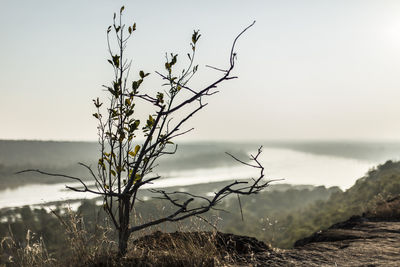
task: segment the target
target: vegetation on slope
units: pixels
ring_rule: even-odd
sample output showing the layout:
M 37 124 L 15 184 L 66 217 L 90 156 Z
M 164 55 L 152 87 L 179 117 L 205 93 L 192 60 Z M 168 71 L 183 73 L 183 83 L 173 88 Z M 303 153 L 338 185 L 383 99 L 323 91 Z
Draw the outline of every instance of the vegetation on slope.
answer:
M 313 187 L 293 187 L 285 185 L 272 186 L 269 190 L 253 197 L 240 199 L 243 215 L 242 219 L 237 197 L 231 197 L 218 208 L 226 211 L 216 211 L 204 218 L 212 224 L 217 226 L 219 231 L 252 236 L 278 247 L 291 247 L 295 241 L 321 229 L 325 229 L 335 223 L 346 220 L 354 215 L 360 215 L 366 211 L 380 209 L 375 206 L 385 199 L 400 195 L 400 162 L 387 162 L 370 171 L 362 178 L 357 181 L 354 186 L 344 192 L 337 188 Z M 36 244 L 36 248 L 40 248 L 40 244 L 45 245 L 46 251 L 41 257 L 48 255 L 54 259 L 76 258 L 77 253 L 84 251 L 85 257 L 89 256 L 94 259 L 111 250 L 115 237 L 106 231 L 107 223 L 105 214 L 101 208 L 95 206 L 95 202 L 86 200 L 82 204 L 74 215 L 59 206 L 54 209 L 55 216 L 44 209 L 35 209 L 27 207 L 0 210 L 0 236 L 14 240 L 16 245 L 20 250 L 28 245 Z M 140 203 L 139 208 L 142 216 L 136 220 L 146 220 L 160 213 L 169 211 L 160 200 L 149 200 Z M 193 228 L 193 220 L 178 225 L 168 224 L 153 230 L 159 230 L 166 232 L 194 230 L 199 231 L 208 231 L 214 229 L 199 218 Z M 10 244 L 5 241 L 1 243 L 0 262 L 9 262 L 10 249 L 7 250 L 5 244 Z M 29 241 L 27 239 L 27 231 L 30 230 Z M 70 246 L 71 242 L 79 245 Z
M 346 220 L 354 215 L 360 215 L 370 209 L 382 200 L 387 199 L 400 194 L 400 162 L 387 161 L 387 162 L 368 172 L 364 177 L 359 179 L 353 186 L 344 192 L 337 190 L 331 194 L 327 200 L 317 200 L 305 207 L 301 207 L 292 209 L 285 209 L 282 204 L 275 210 L 264 208 L 264 202 L 257 201 L 257 203 L 247 205 L 244 211 L 250 213 L 253 218 L 245 223 L 231 223 L 225 227 L 234 233 L 245 233 L 250 234 L 279 247 L 287 248 L 292 246 L 296 240 L 306 237 L 317 231 L 327 228 L 333 224 Z M 287 192 L 276 192 L 282 195 L 276 199 L 281 199 L 284 203 L 294 195 Z M 304 197 L 291 202 L 292 203 L 301 203 L 305 201 Z M 265 228 L 256 227 L 254 222 L 265 225 Z

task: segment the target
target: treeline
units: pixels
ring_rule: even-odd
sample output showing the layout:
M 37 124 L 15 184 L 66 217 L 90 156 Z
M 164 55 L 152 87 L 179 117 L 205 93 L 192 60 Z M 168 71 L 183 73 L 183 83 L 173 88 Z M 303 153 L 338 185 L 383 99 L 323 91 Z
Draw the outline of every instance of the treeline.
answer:
M 278 247 L 287 248 L 293 246 L 294 242 L 302 238 L 306 237 L 319 230 L 328 228 L 333 224 L 346 220 L 354 215 L 361 215 L 368 210 L 375 209 L 377 204 L 383 200 L 391 198 L 400 194 L 400 162 L 387 161 L 387 162 L 368 172 L 365 176 L 357 181 L 354 186 L 343 192 L 339 190 L 330 190 L 331 194 L 327 200 L 319 199 L 315 198 L 313 202 L 303 207 L 295 201 L 302 203 L 307 202 L 307 198 L 292 199 L 296 194 L 289 192 L 277 192 L 274 194 L 281 194 L 275 198 L 283 203 L 277 206 L 278 209 L 263 208 L 268 205 L 267 199 L 253 204 L 247 203 L 244 211 L 249 214 L 249 219 L 242 223 L 236 215 L 236 222 L 232 221 L 226 225 L 226 229 L 234 233 L 249 234 L 270 243 Z M 293 209 L 283 207 L 285 204 L 292 205 L 289 203 L 293 203 Z M 319 188 L 309 192 L 311 193 Z
M 361 214 L 369 209 L 374 208 L 376 203 L 380 200 L 392 197 L 400 194 L 400 162 L 387 161 L 386 163 L 370 171 L 362 178 L 357 181 L 354 186 L 344 192 L 336 187 L 331 188 L 306 186 L 300 187 L 283 185 L 273 186 L 268 190 L 253 197 L 243 197 L 239 199 L 235 196 L 228 199 L 219 206 L 219 210 L 213 211 L 201 219 L 196 219 L 193 227 L 193 220 L 175 224 L 165 224 L 140 234 L 145 234 L 153 230 L 169 231 L 202 230 L 211 230 L 209 223 L 216 225 L 219 231 L 243 235 L 253 236 L 277 247 L 287 248 L 292 246 L 296 240 L 308 236 L 314 232 L 328 227 L 335 223 L 346 220 L 353 215 Z M 28 229 L 35 233 L 36 238 L 42 237 L 50 253 L 67 253 L 64 248 L 69 234 L 63 221 L 68 221 L 69 214 L 62 206 L 54 207 L 52 214 L 43 209 L 34 209 L 27 207 L 0 210 L 0 237 L 13 235 L 15 239 L 22 243 L 26 241 L 26 234 Z M 98 228 L 107 225 L 107 217 L 101 207 L 95 205 L 95 200 L 84 200 L 76 213 L 83 218 L 81 227 L 85 227 L 87 233 L 95 235 Z M 134 220 L 144 222 L 148 219 L 168 214 L 172 211 L 170 206 L 165 205 L 161 200 L 152 199 L 140 202 L 137 208 L 137 216 Z M 111 234 L 108 238 L 114 238 Z
M 212 230 L 215 225 L 219 231 L 225 232 L 229 231 L 240 235 L 257 235 L 257 231 L 267 232 L 272 230 L 268 223 L 268 217 L 259 215 L 268 215 L 273 216 L 283 211 L 290 213 L 305 207 L 318 200 L 326 200 L 330 194 L 341 190 L 337 188 L 327 189 L 323 187 L 278 185 L 272 187 L 267 191 L 250 198 L 241 197 L 242 210 L 245 221 L 241 221 L 241 215 L 236 196 L 230 198 L 217 208 L 225 211 L 212 211 L 201 218 L 195 218 L 177 223 L 166 223 L 140 233 L 141 235 L 148 234 L 152 231 L 157 230 L 166 232 L 181 231 L 205 231 Z M 36 234 L 32 241 L 38 240 L 42 236 L 48 250 L 56 257 L 67 254 L 68 227 L 70 212 L 59 203 L 52 208 L 53 212 L 49 212 L 42 208 L 31 208 L 27 206 L 21 208 L 0 210 L 0 237 L 11 236 L 22 244 L 26 243 L 26 234 L 28 230 Z M 84 200 L 76 212 L 82 219 L 82 226 L 89 235 L 96 235 L 99 227 L 104 227 L 108 225 L 108 218 L 101 206 L 96 205 L 96 200 Z M 137 209 L 137 216 L 133 219 L 137 222 L 145 222 L 156 217 L 172 213 L 174 208 L 158 199 L 151 199 L 139 202 Z M 199 194 L 212 191 L 214 187 L 221 187 L 224 182 L 212 184 L 207 184 L 197 188 L 197 192 L 190 186 L 190 191 Z M 151 195 L 145 194 L 141 198 L 147 198 Z M 111 239 L 116 237 L 109 235 Z M 272 241 L 264 239 L 268 242 Z
M 42 141 L 20 141 L 0 140 L 0 190 L 33 184 L 45 184 L 71 182 L 71 180 L 60 177 L 47 176 L 31 172 L 16 175 L 15 173 L 27 169 L 37 169 L 51 173 L 65 174 L 91 180 L 91 176 L 86 168 L 77 163 L 82 162 L 88 165 L 97 166 L 99 154 L 97 142 L 64 142 Z M 240 158 L 247 158 L 247 151 L 254 149 L 255 145 L 247 144 L 215 143 L 203 143 L 185 143 L 179 146 L 177 153 L 166 158 L 161 157 L 159 162 L 160 164 L 154 171 L 161 172 L 164 176 L 168 176 L 170 172 L 194 169 L 211 168 L 234 166 L 238 163 L 226 155 L 224 151 L 228 151 Z

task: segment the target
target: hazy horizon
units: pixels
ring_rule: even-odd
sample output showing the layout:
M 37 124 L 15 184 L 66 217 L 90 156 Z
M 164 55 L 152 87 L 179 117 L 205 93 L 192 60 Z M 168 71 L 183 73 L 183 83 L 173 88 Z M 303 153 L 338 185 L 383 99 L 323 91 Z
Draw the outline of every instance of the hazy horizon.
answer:
M 327 139 L 306 139 L 308 138 L 301 139 L 297 138 L 275 139 L 215 139 L 188 139 L 175 139 L 177 144 L 182 143 L 252 143 L 256 144 L 269 143 L 367 143 L 400 143 L 400 139 L 380 139 L 376 138 L 364 139 L 347 139 L 343 138 L 333 139 L 325 138 Z M 38 138 L 34 139 L 30 139 L 26 138 L 24 139 L 0 138 L 0 141 L 16 141 L 49 142 L 77 142 L 98 143 L 98 139 L 91 140 L 79 139 L 40 139 Z M 136 139 L 137 143 L 145 140 L 143 139 Z
M 99 96 L 105 98 L 100 85 L 109 83 L 113 71 L 107 62 L 106 29 L 112 22 L 112 14 L 125 4 L 124 22 L 137 22 L 137 29 L 128 46 L 128 57 L 133 59 L 132 79 L 137 78 L 137 72 L 142 69 L 152 74 L 143 86 L 151 91 L 160 88 L 161 81 L 154 72 L 163 70 L 165 52 L 179 53 L 178 60 L 184 62 L 193 29 L 199 29 L 202 36 L 199 42 L 197 58 L 200 70 L 191 85 L 195 88 L 200 88 L 221 75 L 215 71 L 205 67 L 206 64 L 222 68 L 228 64 L 228 57 L 233 38 L 255 19 L 257 23 L 237 43 L 238 59 L 235 72 L 239 79 L 228 81 L 218 88 L 220 93 L 207 99 L 209 105 L 190 121 L 184 129 L 196 128 L 178 141 L 228 141 L 297 140 L 376 141 L 395 142 L 400 140 L 399 106 L 400 92 L 400 15 L 400 1 L 357 0 L 351 1 L 313 1 L 309 0 L 253 1 L 245 4 L 241 1 L 203 1 L 199 2 L 161 1 L 147 2 L 105 1 L 80 1 L 56 2 L 48 0 L 38 2 L 24 1 L 4 1 L 0 12 L 0 33 L 3 38 L 0 51 L 0 96 L 0 112 L 4 115 L 0 139 L 14 140 L 97 141 L 96 121 L 91 117 L 94 110 L 91 100 Z

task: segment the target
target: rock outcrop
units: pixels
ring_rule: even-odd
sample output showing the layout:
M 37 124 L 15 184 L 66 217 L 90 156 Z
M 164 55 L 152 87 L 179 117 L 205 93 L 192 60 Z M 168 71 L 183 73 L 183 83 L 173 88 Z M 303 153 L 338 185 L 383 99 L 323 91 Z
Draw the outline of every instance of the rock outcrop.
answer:
M 268 251 L 261 253 L 256 253 L 255 259 L 252 264 L 256 266 L 372 266 L 400 266 L 400 198 L 394 198 L 377 206 L 375 210 L 367 213 L 362 216 L 355 216 L 344 222 L 338 223 L 326 230 L 320 231 L 306 238 L 296 241 L 294 249 Z

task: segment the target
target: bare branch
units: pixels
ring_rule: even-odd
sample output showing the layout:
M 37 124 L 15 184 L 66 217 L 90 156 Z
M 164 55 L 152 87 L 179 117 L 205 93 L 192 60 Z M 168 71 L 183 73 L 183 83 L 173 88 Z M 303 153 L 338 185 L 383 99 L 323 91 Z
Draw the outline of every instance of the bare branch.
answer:
M 215 67 L 208 65 L 205 66 L 215 70 L 220 71 L 225 73 L 229 71 L 227 70 L 226 70 Z
M 250 164 L 243 161 L 239 159 L 233 155 L 227 152 L 224 152 L 235 160 L 241 163 L 242 164 L 255 168 L 260 168 L 259 166 Z
M 131 232 L 136 231 L 165 222 L 176 222 L 190 217 L 199 215 L 209 211 L 211 209 L 216 209 L 215 206 L 224 198 L 232 194 L 237 194 L 239 200 L 240 202 L 240 195 L 248 195 L 257 193 L 267 187 L 274 180 L 270 180 L 262 182 L 261 181 L 264 177 L 264 169 L 258 160 L 258 158 L 262 151 L 260 147 L 256 156 L 252 156 L 251 160 L 256 162 L 256 164 L 250 164 L 240 161 L 243 164 L 250 167 L 259 169 L 260 171 L 258 178 L 252 180 L 254 181 L 250 184 L 246 181 L 235 181 L 227 185 L 215 193 L 214 197 L 210 199 L 205 197 L 196 195 L 186 192 L 181 192 L 177 191 L 171 192 L 167 192 L 164 190 L 158 190 L 154 189 L 150 191 L 161 195 L 161 197 L 157 197 L 155 198 L 166 200 L 174 206 L 178 208 L 177 210 L 168 216 L 129 228 Z M 196 199 L 205 201 L 208 204 L 190 208 L 187 206 Z M 174 196 L 187 196 L 191 197 L 180 204 L 179 198 L 175 198 Z M 247 185 L 237 188 L 235 187 L 240 185 Z M 241 209 L 242 219 L 243 219 L 243 211 Z
M 78 192 L 88 192 L 99 195 L 106 196 L 119 196 L 118 194 L 110 192 L 99 192 L 89 189 L 87 185 L 83 182 L 81 178 L 71 176 L 67 175 L 52 173 L 50 173 L 35 169 L 28 169 L 22 171 L 16 172 L 16 174 L 20 174 L 30 172 L 34 172 L 49 176 L 62 177 L 74 180 L 80 182 L 84 188 L 85 189 L 78 189 L 67 186 L 65 187 Z
M 238 34 L 234 40 L 231 50 L 230 57 L 231 68 L 232 67 L 234 66 L 234 60 L 236 56 L 236 53 L 234 52 L 235 46 L 238 40 L 241 36 L 242 35 L 250 28 L 254 25 L 256 21 L 255 20 L 241 32 Z

